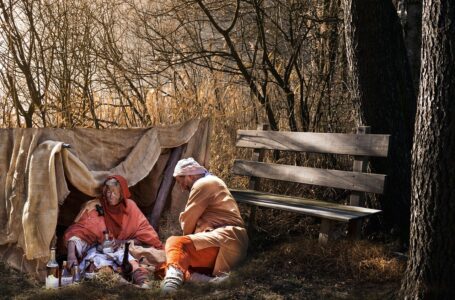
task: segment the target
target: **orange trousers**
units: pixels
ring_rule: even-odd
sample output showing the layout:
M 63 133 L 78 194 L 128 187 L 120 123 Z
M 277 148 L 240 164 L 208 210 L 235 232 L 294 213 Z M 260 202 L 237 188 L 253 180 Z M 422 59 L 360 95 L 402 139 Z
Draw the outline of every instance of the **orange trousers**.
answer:
M 197 272 L 209 275 L 212 273 L 219 250 L 219 247 L 210 247 L 197 251 L 191 239 L 187 236 L 172 236 L 167 239 L 165 247 L 166 257 L 166 267 L 172 265 L 181 270 L 187 279 L 191 272 Z

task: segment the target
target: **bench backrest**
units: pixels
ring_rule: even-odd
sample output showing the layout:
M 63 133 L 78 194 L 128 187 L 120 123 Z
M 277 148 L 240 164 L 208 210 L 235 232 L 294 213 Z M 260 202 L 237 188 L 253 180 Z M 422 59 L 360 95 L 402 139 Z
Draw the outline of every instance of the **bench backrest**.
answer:
M 255 161 L 243 160 L 234 160 L 233 174 L 295 182 L 344 189 L 354 191 L 375 193 L 379 194 L 383 193 L 386 175 L 380 174 L 364 173 L 364 167 L 357 168 L 355 162 L 365 162 L 368 157 L 387 157 L 389 146 L 389 135 L 375 134 L 352 134 L 330 133 L 294 132 L 257 130 L 238 130 L 236 147 L 254 148 L 256 153 L 266 150 L 275 150 L 335 154 L 351 155 L 355 157 L 354 171 L 344 171 L 276 164 L 260 162 L 260 158 Z

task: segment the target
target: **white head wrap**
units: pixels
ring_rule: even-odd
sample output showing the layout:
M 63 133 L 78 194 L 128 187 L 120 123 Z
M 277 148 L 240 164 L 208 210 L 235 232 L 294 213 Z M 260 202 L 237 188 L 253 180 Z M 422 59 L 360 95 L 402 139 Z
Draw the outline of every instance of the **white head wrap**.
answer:
M 174 171 L 173 176 L 173 177 L 180 176 L 193 175 L 204 174 L 208 172 L 207 170 L 191 157 L 185 159 L 181 159 L 177 164 Z

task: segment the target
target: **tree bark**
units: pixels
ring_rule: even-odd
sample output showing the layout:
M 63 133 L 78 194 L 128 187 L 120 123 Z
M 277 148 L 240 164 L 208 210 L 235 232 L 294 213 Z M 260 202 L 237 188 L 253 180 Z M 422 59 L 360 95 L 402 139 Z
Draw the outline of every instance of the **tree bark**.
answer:
M 415 93 L 418 94 L 419 85 L 420 67 L 420 61 L 421 37 L 422 33 L 421 29 L 422 25 L 421 21 L 422 19 L 422 0 L 408 0 L 405 5 L 406 13 L 406 20 L 404 33 L 405 37 L 405 41 L 411 72 L 413 78 L 413 82 Z
M 388 177 L 384 195 L 380 198 L 386 229 L 396 229 L 404 241 L 408 241 L 409 231 L 410 183 L 411 149 L 416 102 L 416 98 L 413 88 L 411 75 L 402 34 L 402 29 L 395 8 L 390 0 L 344 0 L 344 17 L 346 38 L 346 48 L 349 72 L 351 76 L 350 81 L 351 95 L 358 117 L 358 126 L 371 126 L 372 133 L 391 134 L 391 138 L 389 156 L 387 160 L 376 159 L 371 161 L 373 172 L 386 173 Z
M 453 275 L 455 274 L 455 164 L 455 62 L 455 2 L 450 0 L 425 0 L 423 4 L 422 51 L 422 62 L 420 90 L 415 128 L 415 135 L 412 156 L 412 194 L 410 256 L 402 287 L 403 297 L 407 299 L 454 299 Z

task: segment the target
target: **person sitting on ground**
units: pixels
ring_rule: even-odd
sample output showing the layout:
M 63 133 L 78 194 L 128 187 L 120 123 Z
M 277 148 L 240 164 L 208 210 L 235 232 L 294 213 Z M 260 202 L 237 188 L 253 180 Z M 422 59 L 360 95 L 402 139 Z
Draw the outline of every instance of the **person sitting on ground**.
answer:
M 89 258 L 94 258 L 95 268 L 100 268 L 104 266 L 110 266 L 114 268 L 123 260 L 123 251 L 113 251 L 123 242 L 132 241 L 134 245 L 149 246 L 161 250 L 163 246 L 156 232 L 132 199 L 128 199 L 132 196 L 129 191 L 126 179 L 118 175 L 114 175 L 107 178 L 103 186 L 102 197 L 99 199 L 94 199 L 86 203 L 79 213 L 74 222 L 65 232 L 64 237 L 64 241 L 68 251 L 67 264 L 70 269 L 74 265 L 80 265 L 83 271 Z M 134 269 L 132 275 L 133 282 L 139 285 L 143 285 L 148 279 L 148 271 L 140 266 L 132 257 L 128 257 Z M 110 242 L 113 246 L 112 253 L 102 253 L 93 246 L 102 245 L 105 239 L 105 233 L 108 233 Z
M 181 159 L 177 164 L 173 175 L 182 189 L 190 192 L 184 211 L 180 215 L 179 220 L 184 236 L 172 236 L 167 239 L 165 247 L 166 254 L 165 275 L 161 288 L 163 294 L 170 294 L 175 292 L 185 280 L 192 280 L 203 277 L 202 274 L 219 277 L 224 276 L 245 257 L 248 245 L 248 236 L 237 205 L 226 185 L 221 179 L 211 174 L 202 166 L 192 158 Z

